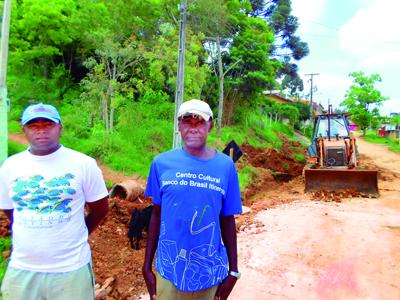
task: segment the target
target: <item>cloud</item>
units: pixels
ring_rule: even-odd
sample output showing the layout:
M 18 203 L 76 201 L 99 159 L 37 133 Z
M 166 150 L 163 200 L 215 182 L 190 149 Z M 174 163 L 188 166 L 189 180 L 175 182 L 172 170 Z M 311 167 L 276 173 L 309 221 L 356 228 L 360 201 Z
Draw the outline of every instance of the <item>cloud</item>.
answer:
M 391 111 L 399 111 L 400 103 L 400 92 L 398 80 L 398 71 L 400 64 L 400 16 L 398 16 L 400 9 L 400 0 L 350 0 L 330 1 L 324 0 L 318 1 L 292 0 L 292 14 L 299 18 L 300 27 L 298 32 L 301 38 L 309 44 L 310 50 L 310 55 L 298 62 L 300 75 L 304 82 L 305 94 L 309 93 L 310 86 L 309 77 L 303 75 L 309 73 L 321 73 L 314 78 L 314 83 L 319 89 L 312 95 L 315 101 L 327 108 L 328 100 L 336 109 L 343 99 L 346 92 L 352 84 L 352 79 L 348 74 L 355 71 L 363 71 L 368 75 L 377 73 L 382 76 L 382 81 L 375 87 L 384 95 L 391 99 L 384 102 L 381 111 L 385 114 Z M 333 31 L 340 26 L 339 30 Z
M 400 10 L 400 1 L 396 0 L 374 0 L 365 8 L 360 9 L 347 23 L 342 26 L 339 32 L 340 44 L 343 50 L 347 51 L 354 55 L 372 56 L 377 53 L 383 58 L 387 52 L 389 56 L 393 52 L 399 53 L 400 49 L 400 20 L 398 13 Z
M 313 95 L 313 100 L 323 105 L 324 109 L 328 107 L 328 100 L 332 104 L 334 109 L 339 107 L 340 102 L 342 102 L 346 91 L 352 83 L 352 79 L 348 76 L 344 76 L 340 74 L 336 74 L 327 72 L 324 72 L 319 75 L 314 77 L 313 83 L 316 88 Z M 304 92 L 308 95 L 310 88 L 310 76 L 300 76 L 303 80 L 304 84 Z
M 306 34 L 312 30 L 313 23 L 308 22 L 304 22 L 301 20 L 310 21 L 316 21 L 320 19 L 321 15 L 323 15 L 323 11 L 326 6 L 326 0 L 312 1 L 308 1 L 309 3 L 306 3 L 307 1 L 301 0 L 292 0 L 291 4 L 292 10 L 292 15 L 298 17 L 300 25 L 296 34 L 301 35 Z

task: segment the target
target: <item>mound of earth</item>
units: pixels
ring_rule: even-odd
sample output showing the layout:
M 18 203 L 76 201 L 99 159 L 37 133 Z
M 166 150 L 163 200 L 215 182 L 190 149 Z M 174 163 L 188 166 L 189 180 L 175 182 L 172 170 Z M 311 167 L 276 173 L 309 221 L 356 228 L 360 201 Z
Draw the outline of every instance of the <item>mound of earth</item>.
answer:
M 293 153 L 299 153 L 299 148 L 304 149 L 298 142 L 291 142 L 285 139 L 281 152 L 279 152 L 272 148 L 258 149 L 248 144 L 240 145 L 245 154 L 238 166 L 239 169 L 249 165 L 256 169 L 253 175 L 251 182 L 246 189 L 242 192 L 244 200 L 244 204 L 250 205 L 253 197 L 261 191 L 271 190 L 275 189 L 284 182 L 288 182 L 296 177 L 301 176 L 304 166 L 304 162 L 301 162 L 293 158 Z
M 100 286 L 105 285 L 107 281 L 112 281 L 112 284 L 108 287 L 106 299 L 138 299 L 139 295 L 145 292 L 146 288 L 142 275 L 141 268 L 144 259 L 144 255 L 146 240 L 146 235 L 144 232 L 144 239 L 140 241 L 140 250 L 131 249 L 128 237 L 128 226 L 132 210 L 135 208 L 141 209 L 151 204 L 151 199 L 141 196 L 133 201 L 129 201 L 116 197 L 110 199 L 110 212 L 104 223 L 90 236 L 89 240 L 92 250 L 94 270 L 97 282 Z

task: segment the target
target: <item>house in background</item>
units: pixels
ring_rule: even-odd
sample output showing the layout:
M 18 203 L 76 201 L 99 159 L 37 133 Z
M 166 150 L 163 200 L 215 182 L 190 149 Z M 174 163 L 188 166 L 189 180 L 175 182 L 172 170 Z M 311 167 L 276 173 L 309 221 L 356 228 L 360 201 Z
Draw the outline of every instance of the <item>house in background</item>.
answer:
M 400 138 L 400 131 L 399 124 L 382 124 L 381 128 L 379 129 L 377 134 L 380 136 L 385 137 L 396 138 Z M 400 113 L 390 113 L 390 118 L 397 116 L 400 116 Z
M 264 91 L 264 95 L 266 95 L 268 100 L 269 99 L 281 104 L 286 104 L 293 103 L 297 101 L 304 103 L 308 105 L 310 104 L 310 101 L 306 99 L 292 98 L 290 98 L 290 99 L 280 95 L 278 91 Z M 326 111 L 322 105 L 321 104 L 314 101 L 312 104 L 313 106 L 313 110 L 315 115 L 326 113 Z
M 291 99 L 285 98 L 285 97 L 280 95 L 278 92 L 274 91 L 268 92 L 270 91 L 264 91 L 264 95 L 268 96 L 266 98 L 270 100 L 274 101 L 281 104 L 286 104 L 291 103 L 294 101 Z

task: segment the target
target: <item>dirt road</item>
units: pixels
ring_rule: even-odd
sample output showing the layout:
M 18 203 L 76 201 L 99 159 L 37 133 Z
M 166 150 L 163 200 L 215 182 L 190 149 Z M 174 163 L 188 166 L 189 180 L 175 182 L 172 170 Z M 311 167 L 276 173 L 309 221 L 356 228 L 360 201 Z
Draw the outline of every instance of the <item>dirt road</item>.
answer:
M 234 300 L 271 299 L 374 299 L 396 300 L 400 299 L 400 155 L 389 152 L 384 146 L 370 144 L 358 139 L 360 152 L 367 164 L 377 166 L 380 172 L 379 179 L 380 197 L 376 199 L 357 198 L 345 199 L 340 203 L 308 200 L 307 196 L 299 195 L 299 200 L 259 212 L 256 217 L 258 225 L 249 225 L 238 235 L 239 259 L 239 267 L 243 275 L 237 284 L 230 299 Z M 270 202 L 278 195 L 264 193 L 265 201 Z M 282 199 L 294 193 L 288 192 L 278 194 Z

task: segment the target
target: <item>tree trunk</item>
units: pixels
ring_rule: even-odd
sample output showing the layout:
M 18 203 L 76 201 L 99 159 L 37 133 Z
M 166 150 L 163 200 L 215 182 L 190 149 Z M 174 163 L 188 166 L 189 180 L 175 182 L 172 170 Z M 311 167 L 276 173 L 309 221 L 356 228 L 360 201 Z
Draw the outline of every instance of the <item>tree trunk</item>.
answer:
M 108 100 L 107 95 L 103 95 L 103 109 L 102 111 L 103 119 L 105 122 L 106 133 L 109 133 L 109 127 L 108 110 Z
M 114 117 L 114 112 L 115 110 L 113 106 L 111 104 L 110 113 L 110 123 L 109 121 L 110 127 L 110 131 L 114 130 L 113 129 Z
M 221 136 L 222 122 L 223 111 L 224 103 L 223 104 L 224 96 L 224 72 L 222 64 L 222 59 L 220 43 L 220 37 L 216 37 L 217 50 L 218 60 L 219 80 L 219 95 L 218 108 L 217 129 L 217 136 Z
M 109 88 L 109 97 L 110 101 L 109 114 L 109 129 L 111 132 L 113 128 L 114 118 L 114 109 L 115 111 L 114 104 L 114 89 L 112 83 L 112 81 Z
M 92 128 L 94 127 L 94 112 L 91 111 L 90 114 L 89 127 Z

